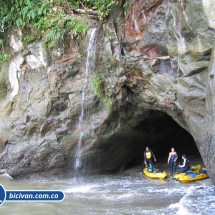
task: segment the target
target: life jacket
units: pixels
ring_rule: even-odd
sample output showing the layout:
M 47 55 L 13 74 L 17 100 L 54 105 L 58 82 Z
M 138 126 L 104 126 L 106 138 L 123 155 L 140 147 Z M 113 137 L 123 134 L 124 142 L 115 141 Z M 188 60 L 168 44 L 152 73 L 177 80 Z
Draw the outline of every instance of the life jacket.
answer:
M 187 169 L 189 169 L 189 161 L 186 157 L 185 165 L 184 168 Z
M 170 160 L 175 160 L 177 157 L 177 153 L 173 153 L 175 154 L 171 154 Z
M 152 157 L 152 152 L 150 151 L 145 151 L 145 155 L 146 159 L 151 159 Z

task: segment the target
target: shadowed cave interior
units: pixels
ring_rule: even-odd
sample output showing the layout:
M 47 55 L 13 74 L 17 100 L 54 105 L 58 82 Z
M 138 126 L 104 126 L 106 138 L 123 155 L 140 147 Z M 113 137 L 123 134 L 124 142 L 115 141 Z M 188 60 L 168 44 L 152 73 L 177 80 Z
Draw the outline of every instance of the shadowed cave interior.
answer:
M 125 159 L 127 159 L 127 163 L 125 164 L 123 169 L 125 170 L 133 166 L 142 165 L 143 159 L 143 153 L 146 146 L 149 146 L 156 156 L 158 162 L 166 162 L 168 157 L 168 153 L 170 152 L 170 148 L 173 147 L 175 148 L 179 156 L 178 162 L 182 162 L 181 155 L 186 154 L 191 163 L 193 158 L 200 158 L 201 156 L 193 138 L 190 133 L 183 128 L 168 115 L 161 112 L 152 110 L 150 114 L 148 119 L 142 122 L 134 128 L 134 133 L 130 137 L 126 137 L 124 140 L 120 139 L 130 148 L 130 152 Z M 122 150 L 125 149 L 122 145 Z

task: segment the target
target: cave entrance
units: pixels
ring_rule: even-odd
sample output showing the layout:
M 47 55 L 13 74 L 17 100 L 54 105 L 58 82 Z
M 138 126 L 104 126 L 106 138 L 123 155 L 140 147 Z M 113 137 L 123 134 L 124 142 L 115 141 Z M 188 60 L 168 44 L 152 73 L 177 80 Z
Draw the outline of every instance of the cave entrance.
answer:
M 158 163 L 167 161 L 168 154 L 171 147 L 175 148 L 179 156 L 179 160 L 181 160 L 181 155 L 186 154 L 188 158 L 192 161 L 192 159 L 201 158 L 201 156 L 193 138 L 190 133 L 183 128 L 168 115 L 163 113 L 159 111 L 150 111 L 150 115 L 148 119 L 142 122 L 137 126 L 134 129 L 138 137 L 135 141 L 136 142 L 135 151 L 135 155 L 133 154 L 124 169 L 127 169 L 133 166 L 141 165 L 143 160 L 143 153 L 146 146 L 149 146 L 151 150 L 155 153 Z M 140 134 L 143 134 L 142 139 Z

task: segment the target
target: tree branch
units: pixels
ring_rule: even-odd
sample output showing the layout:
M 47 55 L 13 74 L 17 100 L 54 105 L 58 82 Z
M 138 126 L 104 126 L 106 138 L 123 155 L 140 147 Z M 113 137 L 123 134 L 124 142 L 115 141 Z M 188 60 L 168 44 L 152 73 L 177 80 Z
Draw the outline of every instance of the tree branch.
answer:
M 91 15 L 98 16 L 98 12 L 96 11 L 89 10 L 85 9 L 80 9 L 73 7 L 71 7 L 71 10 L 76 13 L 83 14 L 87 14 Z

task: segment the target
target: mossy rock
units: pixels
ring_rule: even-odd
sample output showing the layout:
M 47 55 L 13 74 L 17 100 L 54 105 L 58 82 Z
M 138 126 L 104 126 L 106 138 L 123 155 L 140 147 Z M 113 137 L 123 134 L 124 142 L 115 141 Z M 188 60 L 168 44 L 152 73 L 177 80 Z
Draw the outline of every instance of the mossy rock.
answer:
M 5 68 L 3 68 L 2 70 L 1 68 L 0 77 L 0 100 L 1 100 L 6 97 L 7 91 L 6 76 Z

